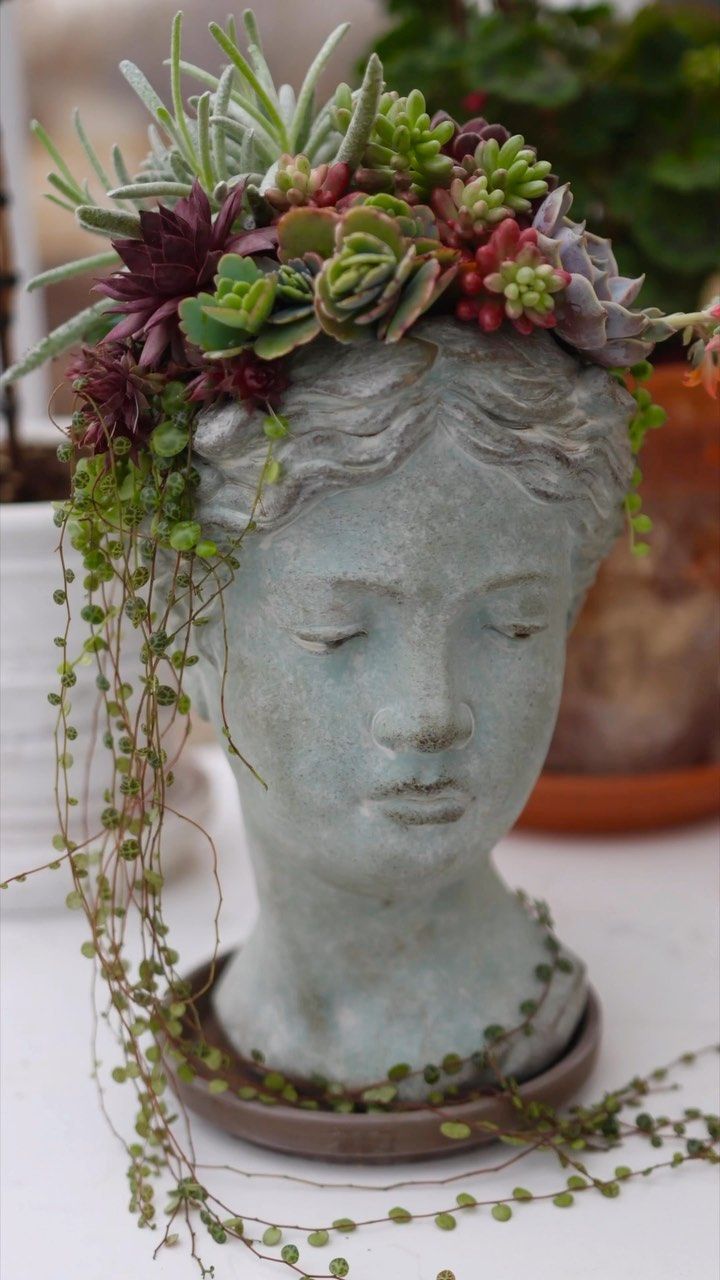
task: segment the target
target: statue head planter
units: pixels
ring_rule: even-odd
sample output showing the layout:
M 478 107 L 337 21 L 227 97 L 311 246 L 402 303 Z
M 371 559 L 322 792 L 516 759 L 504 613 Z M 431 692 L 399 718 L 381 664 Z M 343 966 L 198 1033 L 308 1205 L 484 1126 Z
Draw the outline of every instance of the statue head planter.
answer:
M 107 1017 L 123 1056 L 112 1077 L 135 1090 L 138 1110 L 129 1152 L 133 1210 L 144 1227 L 156 1219 L 151 1181 L 162 1167 L 173 1181 L 168 1215 L 195 1215 L 218 1243 L 236 1234 L 257 1257 L 269 1257 L 202 1185 L 164 1094 L 170 1073 L 201 1110 L 219 1100 L 296 1127 L 317 1111 L 332 1155 L 339 1124 L 430 1125 L 413 1154 L 488 1138 L 480 1123 L 440 1125 L 437 1106 L 484 1106 L 487 1077 L 515 1127 L 518 1103 L 540 1146 L 552 1145 L 514 1087 L 563 1057 L 589 998 L 583 963 L 562 951 L 541 903 L 528 908 L 494 873 L 491 851 L 519 814 L 545 758 L 559 701 L 567 631 L 624 514 L 635 542 L 650 526 L 640 509 L 638 456 L 644 433 L 663 419 L 645 387 L 653 344 L 678 331 L 692 344 L 693 380 L 714 391 L 720 378 L 720 307 L 669 316 L 633 305 L 642 282 L 621 277 L 609 244 L 569 218 L 572 198 L 531 146 L 499 124 L 429 114 L 419 89 L 404 97 L 385 87 L 380 59 L 371 55 L 359 90 L 344 86 L 315 114 L 315 84 L 344 27 L 330 36 L 299 92 L 274 86 L 252 12 L 244 13 L 248 58 L 238 48 L 234 23 L 209 29 L 229 61 L 219 80 L 181 59 L 181 14 L 174 19 L 171 53 L 172 113 L 132 63 L 122 70 L 153 116 L 150 154 L 133 180 L 115 148 L 116 187 L 95 199 L 36 125 L 58 171 L 51 179 L 84 228 L 109 237 L 109 251 L 46 273 L 33 286 L 103 269 L 95 301 L 2 375 L 7 383 L 82 340 L 69 374 L 78 405 L 59 455 L 72 464 L 71 492 L 55 523 L 83 560 L 77 579 L 61 553 L 56 711 L 58 825 L 51 867 L 66 862 L 74 880 L 67 904 L 83 910 L 91 933 L 82 947 L 108 985 Z M 254 933 L 217 973 L 215 952 L 200 982 L 185 974 L 164 909 L 163 868 L 172 855 L 164 820 L 183 808 L 165 723 L 184 725 L 193 704 L 223 731 L 235 769 L 261 905 Z M 97 833 L 78 835 L 71 771 L 79 755 L 70 704 L 78 665 L 95 664 L 103 739 L 112 763 Z M 595 1134 L 608 1117 L 604 1106 L 556 1131 Z M 315 1138 L 271 1142 L 257 1124 L 250 1135 L 273 1146 L 319 1153 Z M 106 172 L 78 119 L 78 136 L 102 185 Z M 71 653 L 71 615 L 90 628 L 80 653 Z M 183 104 L 182 75 L 200 78 L 202 95 Z M 141 677 L 128 679 L 126 656 L 140 649 Z M 288 1243 L 279 1260 L 297 1272 L 298 1250 Z M 137 924 L 141 961 L 126 948 Z M 276 1246 L 282 1232 L 268 1227 L 262 1244 Z M 346 1260 L 332 1260 L 330 1274 L 348 1275 Z
M 543 932 L 496 876 L 488 856 L 517 817 L 538 775 L 552 733 L 562 682 L 566 633 L 598 564 L 615 537 L 632 466 L 627 427 L 634 401 L 603 369 L 581 364 L 547 335 L 475 334 L 451 318 L 426 319 L 398 347 L 324 342 L 296 355 L 284 405 L 293 429 L 278 451 L 284 480 L 266 490 L 255 516 L 259 532 L 246 544 L 220 616 L 204 630 L 198 680 L 206 713 L 217 718 L 222 680 L 231 732 L 267 784 L 265 791 L 237 758 L 236 771 L 262 908 L 254 933 L 223 974 L 215 1008 L 239 1051 L 261 1050 L 267 1061 L 290 1073 L 325 1074 L 355 1086 L 380 1078 L 395 1061 L 435 1062 L 452 1049 L 469 1058 L 488 1024 L 511 1025 L 523 1000 L 539 993 L 534 970 L 546 956 Z M 194 442 L 201 475 L 198 517 L 221 541 L 243 531 L 267 451 L 260 412 L 230 403 L 200 417 Z M 519 1078 L 538 1070 L 561 1052 L 582 1013 L 586 994 L 582 966 L 555 983 L 532 1036 L 509 1043 L 504 1066 Z

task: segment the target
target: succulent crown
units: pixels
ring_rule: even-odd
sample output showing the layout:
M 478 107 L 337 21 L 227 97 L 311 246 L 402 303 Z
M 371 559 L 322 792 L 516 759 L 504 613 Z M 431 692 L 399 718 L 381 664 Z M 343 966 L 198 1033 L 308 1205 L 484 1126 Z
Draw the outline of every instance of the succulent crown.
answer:
M 174 20 L 171 53 L 172 112 L 166 107 L 135 65 L 123 63 L 124 75 L 153 115 L 150 152 L 133 179 L 118 151 L 113 159 L 118 185 L 108 187 L 106 204 L 90 197 L 39 126 L 35 129 L 61 171 L 52 180 L 61 185 L 82 227 L 110 238 L 109 252 L 54 271 L 53 280 L 106 264 L 114 269 L 96 285 L 100 301 L 48 338 L 4 376 L 7 382 L 101 326 L 110 342 L 129 343 L 138 368 L 196 370 L 199 364 L 279 360 L 324 332 L 346 342 L 372 332 L 380 341 L 395 342 L 427 310 L 441 305 L 462 320 L 487 328 L 506 322 L 523 331 L 546 326 L 584 356 L 608 367 L 631 365 L 679 326 L 658 312 L 633 306 L 643 281 L 621 278 L 609 244 L 569 218 L 572 196 L 523 136 L 478 116 L 460 124 L 443 111 L 431 116 L 420 88 L 403 95 L 385 84 L 380 60 L 371 54 L 359 89 L 343 84 L 318 112 L 313 105 L 318 78 L 346 28 L 331 33 L 298 91 L 275 84 L 261 47 L 254 15 L 243 16 L 249 44 L 247 58 L 239 47 L 234 27 L 210 23 L 210 32 L 228 60 L 219 78 L 181 61 L 181 14 Z M 187 106 L 180 90 L 183 74 L 201 81 L 203 92 Z M 690 336 L 707 343 L 718 326 L 704 313 Z M 105 172 L 78 120 L 78 135 L 97 176 Z

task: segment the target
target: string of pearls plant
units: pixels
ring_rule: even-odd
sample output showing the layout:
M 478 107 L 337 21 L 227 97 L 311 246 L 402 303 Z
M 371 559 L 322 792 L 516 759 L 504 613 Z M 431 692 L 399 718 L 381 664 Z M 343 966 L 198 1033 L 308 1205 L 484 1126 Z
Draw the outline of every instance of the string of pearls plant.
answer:
M 32 290 L 90 271 L 112 271 L 96 285 L 101 298 L 49 336 L 3 376 L 10 381 L 82 341 L 85 345 L 69 371 L 78 398 L 69 438 L 58 449 L 70 472 L 70 496 L 59 505 L 58 685 L 47 694 L 56 711 L 58 829 L 48 863 L 25 874 L 64 868 L 73 878 L 66 905 L 84 914 L 88 935 L 81 948 L 96 970 L 96 1035 L 116 1046 L 108 1081 L 95 1053 L 99 1099 L 127 1158 L 131 1212 L 141 1227 L 159 1233 L 155 1253 L 186 1241 L 203 1277 L 217 1274 L 206 1250 L 234 1240 L 259 1260 L 307 1280 L 347 1276 L 351 1269 L 338 1241 L 383 1221 L 402 1225 L 427 1217 L 444 1233 L 486 1207 L 493 1221 L 504 1224 L 533 1199 L 568 1209 L 581 1194 L 617 1198 L 626 1183 L 664 1169 L 718 1163 L 719 1119 L 698 1109 L 652 1114 L 649 1101 L 693 1055 L 634 1079 L 591 1104 L 562 1111 L 524 1099 L 515 1081 L 502 1075 L 501 1050 L 511 1037 L 533 1034 L 533 1023 L 557 972 L 567 968 L 545 903 L 525 902 L 546 934 L 547 958 L 531 975 L 514 1027 L 488 1026 L 471 1062 L 494 1073 L 493 1091 L 513 1108 L 514 1124 L 492 1131 L 510 1154 L 463 1175 L 463 1191 L 454 1192 L 455 1175 L 437 1179 L 438 1206 L 420 1214 L 395 1203 L 371 1220 L 349 1215 L 312 1226 L 259 1219 L 214 1193 L 195 1153 L 185 1106 L 169 1099 L 168 1063 L 182 1081 L 203 1080 L 211 1095 L 232 1088 L 225 1052 L 205 1039 L 196 1010 L 202 995 L 184 980 L 164 904 L 164 818 L 181 812 L 173 791 L 178 724 L 187 736 L 192 708 L 184 677 L 197 661 L 194 636 L 223 603 L 267 486 L 284 481 L 273 447 L 293 428 L 278 410 L 288 373 L 285 357 L 323 332 L 346 342 L 369 335 L 395 342 L 430 308 L 442 306 L 485 332 L 510 323 L 523 335 L 547 327 L 584 355 L 634 379 L 637 413 L 630 427 L 633 451 L 664 416 L 645 389 L 652 343 L 684 328 L 698 370 L 717 367 L 718 309 L 680 317 L 630 310 L 637 284 L 619 278 L 610 249 L 568 219 L 568 194 L 524 140 L 488 122 L 429 118 L 419 89 L 405 98 L 385 89 L 380 61 L 371 56 L 359 91 L 342 85 L 319 111 L 314 106 L 316 81 L 347 27 L 339 27 L 320 50 L 298 95 L 273 83 L 253 14 L 243 15 L 249 54 L 242 54 L 234 21 L 209 29 L 228 61 L 219 78 L 182 60 L 180 13 L 173 22 L 170 59 L 172 111 L 135 65 L 123 62 L 122 72 L 151 114 L 150 151 L 139 173 L 131 177 L 119 148 L 113 149 L 111 180 L 76 114 L 75 126 L 101 196 L 74 175 L 41 125 L 32 126 L 54 162 L 49 198 L 112 248 L 36 277 Z M 220 546 L 196 519 L 192 432 L 200 408 L 225 395 L 250 400 L 265 412 L 266 458 L 247 527 L 234 541 Z M 388 1063 L 387 1077 L 350 1092 L 335 1080 L 293 1081 L 256 1055 L 241 1096 L 264 1103 L 351 1114 L 424 1105 L 449 1143 L 468 1138 L 472 1128 L 452 1117 L 454 1103 L 475 1096 L 456 1082 L 467 1061 L 449 1049 L 441 1063 Z M 78 747 L 72 704 L 79 669 L 95 668 L 101 745 L 111 765 L 99 831 L 79 835 Z M 504 1174 L 535 1151 L 558 1166 L 558 1187 L 538 1194 L 521 1185 L 481 1194 L 482 1179 Z M 598 1173 L 596 1160 L 631 1140 L 650 1145 L 650 1161 Z M 134 1095 L 134 1129 L 127 1137 L 114 1127 L 106 1094 L 111 1084 Z M 640 509 L 638 469 L 626 504 L 636 552 L 651 524 Z M 222 892 L 212 840 L 199 829 L 217 886 L 212 977 L 217 963 Z M 426 1104 L 401 1102 L 397 1085 L 415 1074 L 433 1088 Z M 79 613 L 88 630 L 79 652 L 70 648 L 71 622 Z M 221 704 L 227 751 L 242 756 L 224 710 L 224 679 Z M 200 94 L 183 99 L 183 76 L 200 84 Z M 83 560 L 77 579 L 66 556 L 69 545 Z M 140 670 L 129 668 L 139 638 Z

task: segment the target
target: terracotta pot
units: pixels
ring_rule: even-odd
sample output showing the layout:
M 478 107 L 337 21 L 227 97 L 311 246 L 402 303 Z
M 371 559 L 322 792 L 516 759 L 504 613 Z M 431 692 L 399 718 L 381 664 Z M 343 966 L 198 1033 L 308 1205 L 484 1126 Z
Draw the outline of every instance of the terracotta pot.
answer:
M 641 560 L 631 555 L 626 537 L 621 538 L 602 569 L 570 640 L 562 703 L 545 770 L 520 820 L 520 826 L 596 832 L 657 826 L 704 816 L 717 810 L 720 798 L 720 725 L 718 719 L 718 637 L 720 633 L 720 509 L 718 484 L 720 453 L 717 404 L 701 392 L 683 386 L 684 364 L 658 368 L 649 387 L 655 399 L 668 410 L 668 423 L 648 438 L 642 459 L 644 508 L 654 521 L 650 555 Z

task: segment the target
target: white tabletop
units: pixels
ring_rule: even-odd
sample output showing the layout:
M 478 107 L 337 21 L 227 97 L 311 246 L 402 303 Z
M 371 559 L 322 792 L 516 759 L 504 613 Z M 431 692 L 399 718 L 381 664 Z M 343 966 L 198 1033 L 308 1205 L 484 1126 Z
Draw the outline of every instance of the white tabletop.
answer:
M 78 952 L 85 933 L 77 914 L 15 915 L 5 893 L 2 939 L 2 1276 L 14 1280 L 198 1280 L 198 1268 L 178 1247 L 151 1261 L 157 1236 L 137 1229 L 126 1210 L 125 1160 L 99 1113 L 89 1069 L 89 963 Z M 550 900 L 561 938 L 584 957 L 605 1009 L 604 1040 L 599 1064 L 583 1095 L 589 1100 L 684 1051 L 712 1042 L 718 1036 L 718 840 L 716 827 L 707 825 L 639 838 L 580 840 L 515 834 L 497 849 L 498 865 L 509 883 Z M 714 1280 L 720 1266 L 716 1171 L 700 1163 L 625 1185 L 618 1200 L 582 1195 L 568 1212 L 547 1204 L 519 1205 L 510 1223 L 496 1223 L 487 1209 L 460 1217 L 452 1235 L 429 1224 L 369 1227 L 322 1250 L 304 1249 L 300 1260 L 317 1273 L 338 1253 L 351 1262 L 350 1280 L 433 1280 L 447 1266 L 462 1280 Z M 418 1213 L 451 1204 L 457 1191 L 470 1190 L 480 1198 L 507 1195 L 518 1181 L 537 1193 L 561 1188 L 561 1174 L 533 1156 L 506 1173 L 469 1177 L 447 1189 L 323 1191 L 268 1180 L 222 1182 L 239 1214 L 313 1226 L 341 1216 L 376 1218 L 397 1202 Z M 498 1150 L 427 1164 L 376 1170 L 328 1167 L 273 1155 L 232 1140 L 198 1119 L 194 1132 L 201 1162 L 234 1164 L 248 1170 L 373 1185 L 406 1179 L 439 1178 L 498 1162 Z M 252 885 L 239 838 L 235 803 L 219 778 L 217 834 L 226 892 L 221 941 L 225 948 L 246 934 L 255 907 Z M 213 902 L 209 878 L 199 859 L 192 871 L 168 885 L 165 904 L 179 948 L 189 966 L 208 955 Z M 674 1115 L 687 1105 L 717 1110 L 718 1058 L 713 1053 L 682 1072 L 683 1091 L 653 1102 Z M 256 1260 L 240 1245 L 215 1246 L 209 1239 L 204 1258 L 215 1263 L 217 1280 L 274 1280 L 290 1272 Z M 633 1164 L 633 1151 L 596 1157 L 598 1171 L 609 1175 L 617 1163 Z M 131 1098 L 119 1086 L 111 1086 L 114 1111 L 127 1119 Z M 645 1147 L 634 1151 L 639 1165 L 650 1158 Z

